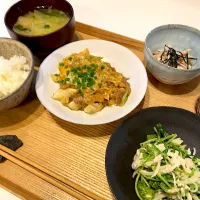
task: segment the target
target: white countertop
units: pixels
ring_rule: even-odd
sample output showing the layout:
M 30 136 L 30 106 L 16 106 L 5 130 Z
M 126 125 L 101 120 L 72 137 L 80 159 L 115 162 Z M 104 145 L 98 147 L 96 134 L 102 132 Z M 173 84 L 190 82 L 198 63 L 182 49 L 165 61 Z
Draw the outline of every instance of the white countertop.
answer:
M 2 188 L 0 188 L 0 199 L 7 200 L 20 200 L 20 199 L 7 191 Z
M 83 0 L 69 0 L 74 8 L 76 20 L 81 22 L 117 33 L 140 40 L 144 41 L 146 36 L 150 30 L 160 25 L 174 23 L 187 25 L 192 26 L 196 28 L 200 28 L 199 18 L 200 2 L 199 0 Z M 9 36 L 6 29 L 4 25 L 4 15 L 6 11 L 13 3 L 17 2 L 17 0 L 7 0 L 5 1 L 1 0 L 2 2 L 0 8 L 0 37 Z
M 83 0 L 68 0 L 72 5 L 74 7 L 76 20 L 84 23 L 124 35 L 130 37 L 140 40 L 144 41 L 146 36 L 150 30 L 160 25 L 173 23 L 189 25 L 194 27 L 198 29 L 200 28 L 199 18 L 200 2 L 199 0 Z M 0 37 L 9 37 L 6 29 L 4 25 L 4 15 L 6 11 L 13 3 L 17 2 L 17 0 L 1 0 L 0 11 Z M 0 199 L 9 200 L 19 200 L 12 195 L 4 190 L 0 188 Z

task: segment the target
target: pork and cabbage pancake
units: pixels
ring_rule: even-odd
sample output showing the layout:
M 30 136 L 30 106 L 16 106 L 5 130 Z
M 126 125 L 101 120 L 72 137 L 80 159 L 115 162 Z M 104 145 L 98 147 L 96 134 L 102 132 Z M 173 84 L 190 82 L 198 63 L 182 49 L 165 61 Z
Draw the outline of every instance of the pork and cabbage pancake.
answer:
M 101 57 L 94 56 L 90 54 L 88 48 L 79 53 L 74 53 L 67 57 L 62 60 L 59 64 L 58 68 L 60 73 L 51 75 L 53 81 L 59 84 L 60 88 L 53 94 L 52 98 L 59 101 L 64 105 L 68 107 L 73 110 L 82 110 L 87 113 L 95 113 L 101 110 L 105 107 L 114 105 L 119 106 L 123 106 L 126 102 L 131 92 L 131 89 L 126 77 L 125 77 L 120 73 L 115 70 L 108 62 L 104 62 Z

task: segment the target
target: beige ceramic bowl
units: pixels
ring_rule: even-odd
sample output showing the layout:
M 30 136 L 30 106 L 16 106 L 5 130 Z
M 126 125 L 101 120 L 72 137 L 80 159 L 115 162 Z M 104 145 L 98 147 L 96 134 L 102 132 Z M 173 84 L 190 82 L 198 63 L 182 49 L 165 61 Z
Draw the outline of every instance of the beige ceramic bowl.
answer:
M 0 56 L 2 56 L 7 59 L 15 55 L 23 56 L 26 57 L 28 65 L 30 65 L 31 70 L 28 76 L 21 86 L 14 91 L 10 94 L 0 99 L 0 111 L 9 109 L 14 107 L 20 104 L 27 96 L 29 92 L 31 85 L 31 84 L 33 77 L 34 68 L 33 61 L 33 57 L 31 51 L 23 44 L 15 40 L 10 39 L 6 38 L 0 38 Z

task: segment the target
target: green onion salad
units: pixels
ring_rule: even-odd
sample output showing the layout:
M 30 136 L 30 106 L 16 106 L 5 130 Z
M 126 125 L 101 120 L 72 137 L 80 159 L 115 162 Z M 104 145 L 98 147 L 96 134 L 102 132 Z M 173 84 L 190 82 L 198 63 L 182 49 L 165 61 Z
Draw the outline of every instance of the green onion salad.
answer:
M 200 159 L 195 157 L 196 152 L 196 148 L 191 149 L 186 147 L 183 143 L 182 139 L 177 137 L 177 134 L 168 134 L 163 128 L 161 124 L 157 124 L 154 128 L 155 133 L 147 136 L 147 141 L 140 144 L 140 149 L 138 149 L 136 153 L 132 165 L 133 170 L 134 168 L 133 178 L 136 178 L 135 183 L 135 187 L 136 193 L 139 199 L 144 200 L 200 200 Z

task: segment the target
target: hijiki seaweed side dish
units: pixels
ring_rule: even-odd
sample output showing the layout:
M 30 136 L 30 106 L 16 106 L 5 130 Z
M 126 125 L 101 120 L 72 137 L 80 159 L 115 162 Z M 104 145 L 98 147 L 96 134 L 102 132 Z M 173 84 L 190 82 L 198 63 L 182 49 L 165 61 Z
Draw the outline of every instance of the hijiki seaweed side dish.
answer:
M 177 51 L 174 49 L 169 45 L 165 45 L 164 48 L 164 50 L 153 53 L 154 58 L 158 60 L 160 62 L 174 68 L 181 69 L 185 70 L 192 69 L 193 62 L 191 61 L 196 60 L 198 59 L 189 55 L 189 52 L 193 49 L 188 49 L 180 51 Z

